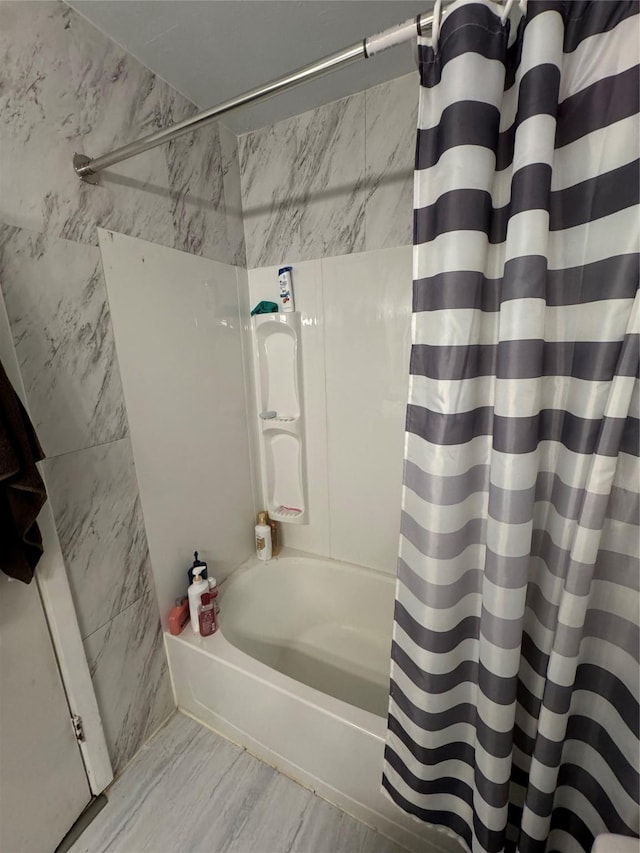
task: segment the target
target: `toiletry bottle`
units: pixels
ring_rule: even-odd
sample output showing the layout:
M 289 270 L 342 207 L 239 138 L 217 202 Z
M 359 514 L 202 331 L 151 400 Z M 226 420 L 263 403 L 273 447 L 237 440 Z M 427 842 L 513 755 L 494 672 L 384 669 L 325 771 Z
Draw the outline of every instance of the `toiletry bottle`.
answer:
M 199 560 L 198 551 L 194 551 L 194 560 L 192 566 L 188 570 L 188 586 L 193 582 L 194 569 L 198 568 L 200 569 L 199 573 L 202 579 L 206 579 L 208 574 L 207 567 L 207 563 Z
M 260 560 L 267 561 L 271 559 L 272 555 L 271 529 L 268 523 L 268 514 L 263 511 L 258 513 L 257 518 L 257 523 L 255 527 L 256 547 L 257 556 Z
M 281 548 L 279 527 L 277 522 L 267 517 L 267 524 L 270 526 L 271 532 L 272 558 L 278 556 Z
M 207 591 L 201 597 L 201 603 L 198 616 L 199 622 L 199 633 L 203 636 L 209 636 L 217 630 L 217 622 L 215 609 L 212 597 Z
M 203 593 L 208 592 L 209 586 L 208 581 L 202 578 L 198 572 L 199 566 L 194 568 L 193 582 L 188 589 L 188 596 L 191 625 L 194 632 L 199 634 L 199 608 L 201 604 L 201 597 Z
M 169 612 L 168 622 L 169 630 L 172 635 L 179 635 L 189 620 L 190 617 L 188 596 L 183 596 L 176 599 L 176 606 Z
M 219 596 L 219 592 L 215 578 L 208 578 L 209 589 L 209 593 L 211 594 L 215 609 L 216 615 L 220 613 Z
M 280 296 L 283 312 L 295 312 L 293 293 L 292 280 L 292 266 L 286 266 L 279 269 L 278 272 L 280 291 Z

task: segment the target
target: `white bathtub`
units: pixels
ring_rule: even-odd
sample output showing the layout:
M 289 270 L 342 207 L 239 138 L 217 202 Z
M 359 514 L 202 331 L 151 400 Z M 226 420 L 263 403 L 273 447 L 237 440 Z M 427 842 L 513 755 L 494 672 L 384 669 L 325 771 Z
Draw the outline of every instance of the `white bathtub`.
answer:
M 188 626 L 180 637 L 164 635 L 178 707 L 326 799 L 415 852 L 461 850 L 454 841 L 404 814 L 380 791 L 386 720 L 394 589 L 394 578 L 367 569 L 285 551 L 281 557 L 266 564 L 253 559 L 234 572 L 221 587 L 221 630 L 208 639 L 194 635 Z
M 325 694 L 382 717 L 386 716 L 388 704 L 389 664 L 394 598 L 394 581 L 390 576 L 353 566 L 346 566 L 337 562 L 288 557 L 272 561 L 266 565 L 254 562 L 235 573 L 223 589 L 224 605 L 221 622 L 223 634 L 233 645 L 270 667 Z

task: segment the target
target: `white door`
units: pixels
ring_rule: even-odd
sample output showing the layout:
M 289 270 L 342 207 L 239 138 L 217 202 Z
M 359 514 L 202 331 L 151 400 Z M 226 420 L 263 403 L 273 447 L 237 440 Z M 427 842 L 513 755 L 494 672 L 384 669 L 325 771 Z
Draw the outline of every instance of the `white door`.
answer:
M 70 713 L 36 582 L 26 585 L 0 574 L 0 852 L 5 853 L 52 853 L 92 798 L 80 750 L 72 728 Z

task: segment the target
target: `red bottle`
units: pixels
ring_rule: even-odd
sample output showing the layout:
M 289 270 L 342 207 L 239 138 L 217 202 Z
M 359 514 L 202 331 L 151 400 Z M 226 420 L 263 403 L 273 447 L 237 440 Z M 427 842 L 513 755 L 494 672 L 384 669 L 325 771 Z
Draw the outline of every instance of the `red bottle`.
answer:
M 210 593 L 205 592 L 201 597 L 201 606 L 199 610 L 199 627 L 201 636 L 208 636 L 213 634 L 217 629 L 217 622 L 213 598 Z

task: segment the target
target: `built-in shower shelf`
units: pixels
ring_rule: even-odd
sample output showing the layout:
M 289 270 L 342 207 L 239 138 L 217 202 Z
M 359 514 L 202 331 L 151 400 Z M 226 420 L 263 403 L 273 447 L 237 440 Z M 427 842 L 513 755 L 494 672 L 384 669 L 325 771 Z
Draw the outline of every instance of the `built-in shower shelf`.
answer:
M 287 521 L 299 520 L 304 514 L 304 510 L 290 507 L 279 506 L 275 508 L 271 507 L 269 510 L 269 515 L 276 520 Z
M 274 418 L 267 421 L 261 420 L 261 425 L 262 431 L 266 433 L 279 430 L 297 436 L 301 435 L 302 423 L 300 416 L 295 418 Z
M 296 312 L 258 315 L 253 318 L 253 328 L 257 405 L 259 413 L 277 412 L 276 417 L 259 417 L 260 454 L 264 505 L 275 520 L 297 524 L 307 523 L 304 453 L 304 427 L 301 390 L 300 317 Z

